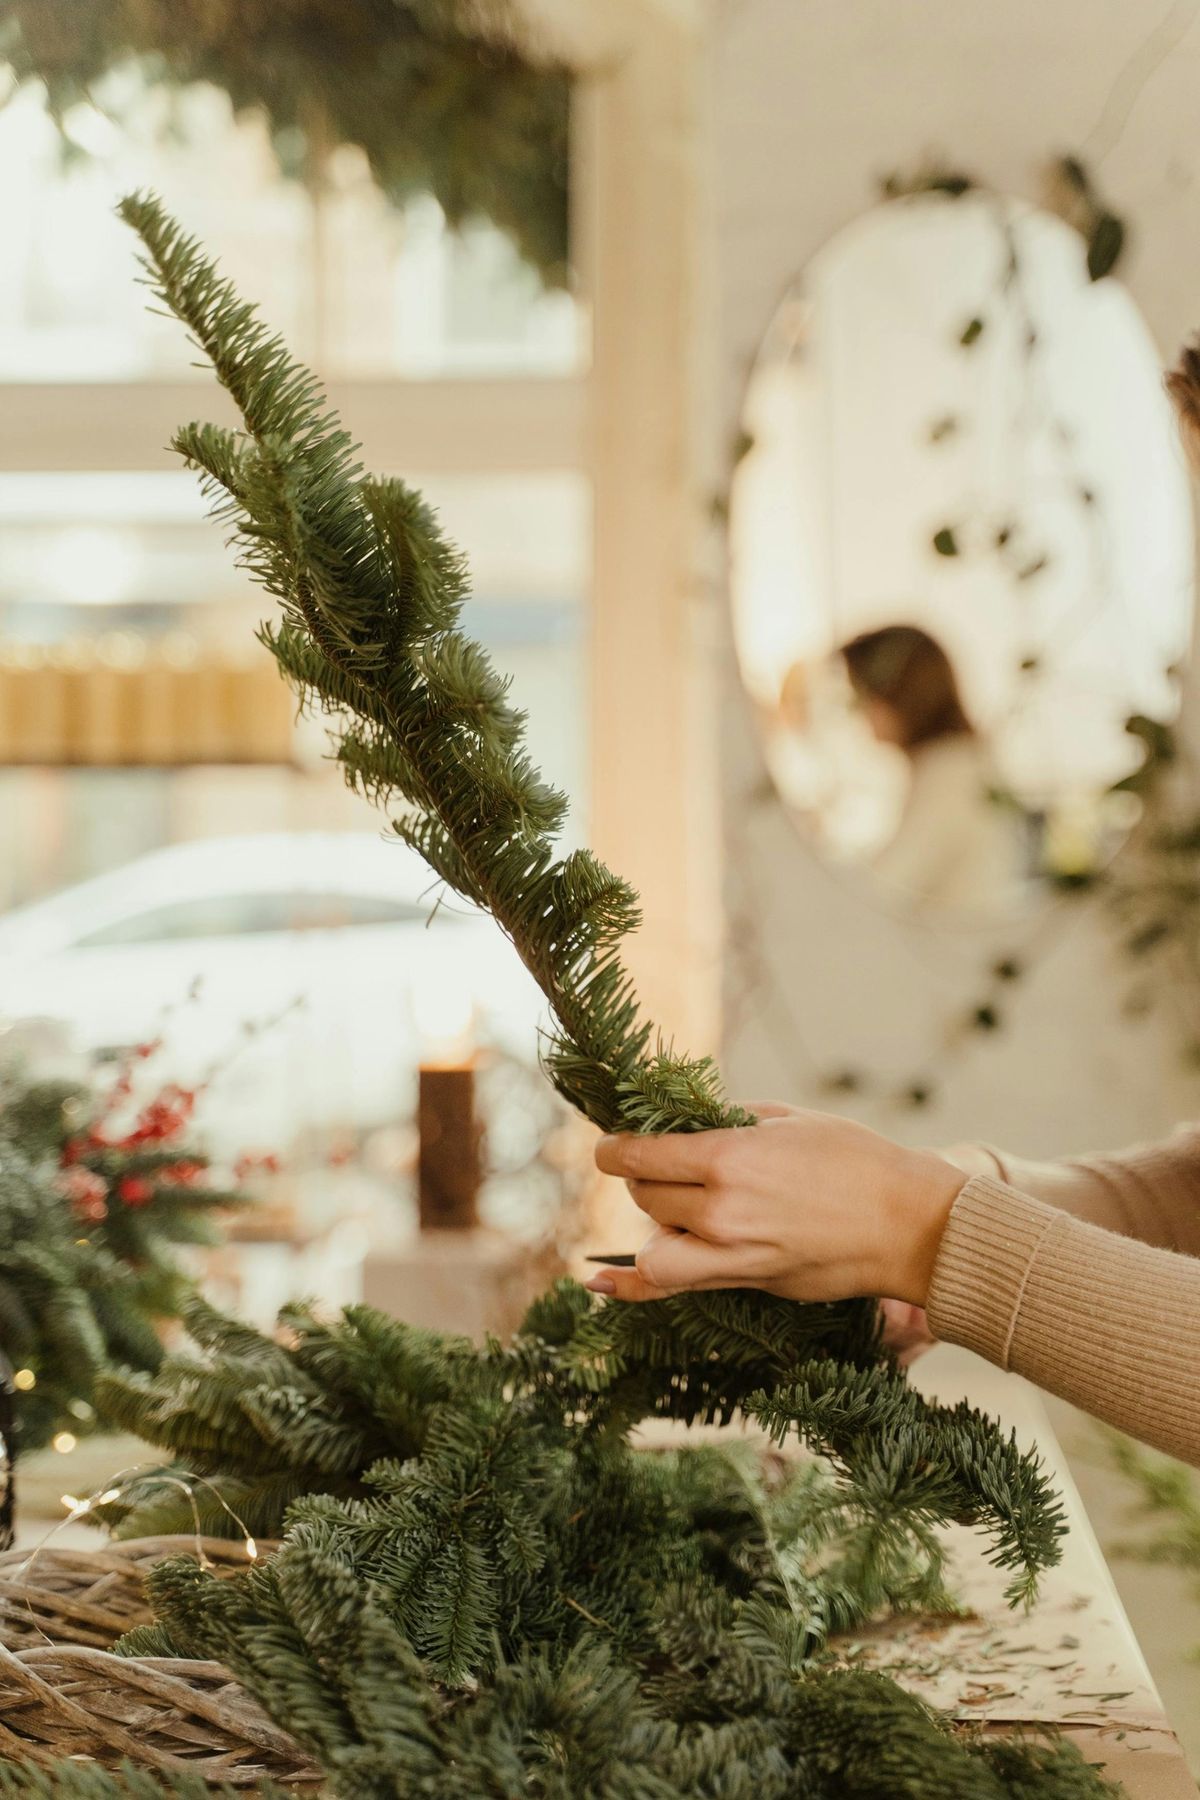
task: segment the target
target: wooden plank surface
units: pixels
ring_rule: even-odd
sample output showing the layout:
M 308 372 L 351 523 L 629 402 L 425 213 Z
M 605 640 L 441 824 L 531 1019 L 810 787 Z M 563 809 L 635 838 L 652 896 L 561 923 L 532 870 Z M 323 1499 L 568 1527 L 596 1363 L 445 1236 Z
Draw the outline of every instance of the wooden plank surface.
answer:
M 1020 1443 L 1037 1443 L 1064 1500 L 1069 1528 L 1061 1564 L 1044 1578 L 1038 1602 L 1029 1613 L 1010 1611 L 1003 1602 L 1003 1575 L 988 1564 L 971 1532 L 951 1532 L 956 1591 L 974 1615 L 967 1620 L 894 1622 L 863 1638 L 862 1660 L 886 1663 L 900 1683 L 961 1719 L 978 1721 L 990 1730 L 1013 1731 L 1024 1725 L 1056 1725 L 1113 1779 L 1121 1781 L 1131 1800 L 1196 1800 L 1197 1789 L 1129 1623 L 1076 1488 L 1035 1389 L 968 1354 L 941 1345 L 914 1366 L 913 1384 L 940 1401 L 968 1399 L 1015 1430 Z

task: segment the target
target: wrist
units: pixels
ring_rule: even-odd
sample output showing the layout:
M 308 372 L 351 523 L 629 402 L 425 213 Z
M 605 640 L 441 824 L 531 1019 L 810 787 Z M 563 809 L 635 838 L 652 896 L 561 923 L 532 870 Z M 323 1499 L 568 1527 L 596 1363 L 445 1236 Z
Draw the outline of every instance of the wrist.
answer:
M 906 1162 L 897 1186 L 894 1242 L 905 1247 L 898 1270 L 892 1270 L 888 1295 L 924 1307 L 927 1300 L 937 1256 L 954 1204 L 970 1176 L 940 1155 L 924 1151 L 906 1152 Z

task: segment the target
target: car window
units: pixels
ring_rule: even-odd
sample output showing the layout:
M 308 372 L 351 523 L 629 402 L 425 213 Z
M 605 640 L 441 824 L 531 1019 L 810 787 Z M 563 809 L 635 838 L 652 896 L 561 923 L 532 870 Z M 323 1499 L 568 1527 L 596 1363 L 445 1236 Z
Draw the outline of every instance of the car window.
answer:
M 426 922 L 432 910 L 432 903 L 421 905 L 377 896 L 313 892 L 286 892 L 282 893 L 204 896 L 170 903 L 115 922 L 77 938 L 75 947 L 104 947 L 271 932 L 293 932 Z

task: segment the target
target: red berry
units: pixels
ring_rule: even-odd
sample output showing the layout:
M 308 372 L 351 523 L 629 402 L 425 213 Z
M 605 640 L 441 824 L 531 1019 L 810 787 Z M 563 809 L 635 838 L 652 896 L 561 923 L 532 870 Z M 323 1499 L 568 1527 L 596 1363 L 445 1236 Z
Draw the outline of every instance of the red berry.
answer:
M 191 1185 L 204 1173 L 205 1165 L 197 1161 L 182 1161 L 165 1167 L 159 1173 L 159 1180 L 179 1185 Z
M 64 1171 L 58 1178 L 58 1188 L 70 1202 L 72 1211 L 77 1218 L 91 1222 L 98 1222 L 107 1216 L 107 1188 L 103 1179 L 98 1173 L 77 1165 Z

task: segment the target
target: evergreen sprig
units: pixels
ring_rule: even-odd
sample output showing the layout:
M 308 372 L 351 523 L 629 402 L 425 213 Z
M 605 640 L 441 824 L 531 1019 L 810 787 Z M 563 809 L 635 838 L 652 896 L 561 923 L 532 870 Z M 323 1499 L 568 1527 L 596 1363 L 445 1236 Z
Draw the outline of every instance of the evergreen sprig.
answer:
M 715 1067 L 665 1049 L 639 1014 L 632 982 L 620 959 L 620 943 L 639 921 L 636 895 L 584 849 L 556 857 L 554 841 L 566 815 L 566 797 L 543 780 L 523 747 L 524 721 L 483 649 L 456 628 L 468 580 L 462 557 L 445 541 L 422 498 L 398 479 L 365 478 L 349 435 L 326 406 L 319 386 L 152 197 L 124 200 L 121 214 L 141 236 L 150 284 L 161 301 L 183 321 L 239 408 L 246 428 L 238 433 L 193 423 L 177 433 L 172 445 L 199 472 L 250 573 L 280 602 L 283 621 L 261 635 L 305 704 L 319 707 L 336 721 L 335 751 L 351 784 L 396 811 L 395 831 L 420 851 L 449 888 L 491 911 L 546 994 L 557 1024 L 544 1061 L 559 1090 L 604 1129 L 693 1129 L 746 1122 L 746 1114 L 724 1103 Z

